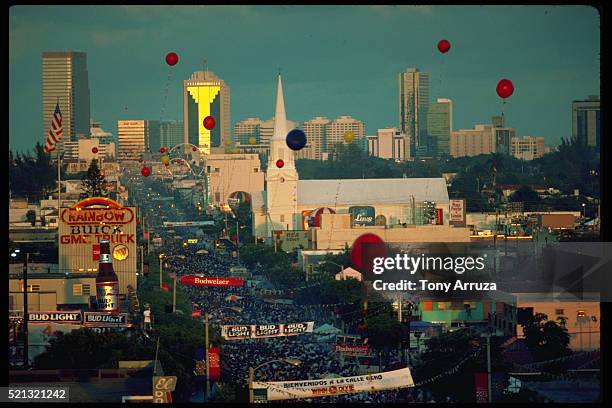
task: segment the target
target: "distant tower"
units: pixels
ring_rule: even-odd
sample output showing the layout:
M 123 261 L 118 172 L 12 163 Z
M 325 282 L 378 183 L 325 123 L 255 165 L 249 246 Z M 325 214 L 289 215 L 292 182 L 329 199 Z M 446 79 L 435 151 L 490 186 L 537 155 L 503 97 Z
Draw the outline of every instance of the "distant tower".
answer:
M 287 122 L 283 95 L 281 75 L 279 74 L 278 79 L 275 115 L 274 133 L 270 142 L 270 152 L 266 177 L 266 189 L 267 237 L 271 238 L 273 230 L 293 230 L 299 222 L 297 215 L 297 187 L 298 175 L 295 165 L 295 152 L 286 145 L 286 136 L 289 130 Z M 279 168 L 277 164 L 280 159 L 284 165 Z
M 408 68 L 406 71 L 399 74 L 398 88 L 399 102 L 399 129 L 401 133 L 407 134 L 410 139 L 410 151 L 415 153 L 415 156 L 423 156 L 428 154 L 427 137 L 427 115 L 429 107 L 429 74 L 422 72 L 415 68 Z

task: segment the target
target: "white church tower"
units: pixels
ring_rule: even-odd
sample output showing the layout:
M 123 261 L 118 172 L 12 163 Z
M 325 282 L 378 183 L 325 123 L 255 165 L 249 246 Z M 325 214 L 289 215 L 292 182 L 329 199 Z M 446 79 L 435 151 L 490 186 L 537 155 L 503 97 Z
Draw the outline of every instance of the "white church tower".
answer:
M 279 73 L 276 103 L 274 132 L 270 144 L 270 151 L 266 176 L 266 214 L 267 238 L 271 238 L 273 230 L 287 230 L 302 229 L 297 211 L 297 187 L 298 175 L 295 165 L 295 152 L 286 145 L 286 136 L 291 129 L 287 128 L 287 124 L 281 77 Z M 282 161 L 282 167 L 278 167 L 279 161 Z

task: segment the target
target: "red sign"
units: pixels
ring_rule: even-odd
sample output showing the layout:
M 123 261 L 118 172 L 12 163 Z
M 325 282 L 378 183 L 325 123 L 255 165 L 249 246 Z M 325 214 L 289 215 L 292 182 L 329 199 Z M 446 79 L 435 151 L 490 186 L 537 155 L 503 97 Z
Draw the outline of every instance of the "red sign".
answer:
M 193 275 L 186 276 L 181 276 L 181 284 L 186 285 L 205 286 L 228 287 L 242 287 L 245 281 L 241 278 L 229 277 L 231 278 L 215 277 L 201 277 Z
M 214 381 L 218 381 L 220 378 L 220 348 L 209 348 L 209 378 Z
M 93 244 L 92 249 L 93 247 L 93 261 L 99 261 L 100 255 L 100 244 Z
M 169 292 L 170 290 L 170 286 L 168 284 L 164 283 L 162 283 L 162 290 L 167 291 L 165 292 Z
M 202 313 L 201 310 L 193 310 L 191 316 L 194 317 L 201 317 Z
M 369 345 L 358 345 L 340 344 L 336 344 L 335 349 L 336 352 L 340 352 L 346 355 L 368 355 L 369 351 Z
M 476 403 L 488 403 L 488 382 L 487 373 L 474 373 L 475 379 Z
M 443 209 L 441 208 L 436 208 L 436 225 L 443 225 Z

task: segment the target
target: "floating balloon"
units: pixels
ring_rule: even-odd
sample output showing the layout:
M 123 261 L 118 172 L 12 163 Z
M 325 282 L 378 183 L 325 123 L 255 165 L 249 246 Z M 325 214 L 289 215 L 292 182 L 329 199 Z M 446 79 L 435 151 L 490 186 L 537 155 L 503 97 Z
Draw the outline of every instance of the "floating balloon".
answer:
M 141 169 L 141 173 L 144 177 L 148 177 L 150 174 L 150 169 L 146 166 Z
M 203 125 L 207 130 L 211 130 L 215 127 L 216 121 L 214 117 L 212 116 L 206 116 L 203 121 Z
M 193 152 L 195 152 L 199 149 L 195 146 L 193 146 L 192 149 Z
M 321 215 L 324 214 L 336 214 L 335 210 L 325 207 L 321 207 L 323 208 L 318 208 L 312 211 L 308 218 L 307 222 L 309 227 L 320 227 Z
M 161 161 L 163 164 L 167 166 L 169 164 L 170 160 L 170 158 L 166 155 L 164 156 L 162 156 Z
M 166 55 L 166 63 L 171 66 L 173 66 L 177 64 L 179 59 L 178 55 L 174 52 L 171 52 Z
M 281 168 L 284 167 L 284 161 L 281 159 L 280 159 L 276 161 L 276 164 L 277 168 Z
M 98 149 L 97 147 L 93 147 L 91 151 L 92 151 L 93 154 L 97 154 L 98 153 Z
M 138 160 L 139 163 L 143 163 L 143 159 L 142 158 Z
M 295 151 L 299 151 L 306 145 L 307 141 L 306 136 L 302 130 L 298 129 L 293 129 L 287 134 L 286 139 L 286 143 L 289 148 Z
M 255 137 L 250 137 L 248 140 L 249 144 L 252 145 L 256 144 L 257 141 Z
M 513 94 L 514 90 L 514 88 L 513 84 L 510 80 L 506 79 L 503 79 L 498 82 L 496 89 L 497 93 L 500 97 L 504 99 L 509 97 Z
M 167 148 L 165 147 L 161 147 L 163 148 L 160 148 L 159 152 L 161 153 L 165 153 L 167 150 Z
M 445 39 L 441 40 L 440 40 L 437 45 L 438 49 L 441 53 L 445 53 L 449 51 L 451 47 L 451 45 L 449 41 Z
M 354 242 L 351 248 L 351 259 L 354 267 L 362 272 L 372 271 L 373 259 L 377 257 L 386 257 L 386 249 L 383 240 L 378 236 L 372 233 L 368 233 L 358 237 Z
M 354 139 L 355 136 L 353 132 L 349 131 L 346 131 L 344 134 L 344 139 L 346 143 L 351 143 Z

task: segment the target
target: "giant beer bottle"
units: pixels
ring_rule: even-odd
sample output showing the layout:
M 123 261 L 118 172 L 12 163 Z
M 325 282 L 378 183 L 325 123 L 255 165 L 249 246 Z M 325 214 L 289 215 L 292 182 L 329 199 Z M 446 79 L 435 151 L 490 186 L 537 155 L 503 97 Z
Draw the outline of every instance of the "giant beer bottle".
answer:
M 98 311 L 114 313 L 119 313 L 119 298 L 118 300 L 119 285 L 118 278 L 113 269 L 112 260 L 110 250 L 110 244 L 109 240 L 100 240 L 100 253 L 98 273 L 96 280 L 96 290 Z

